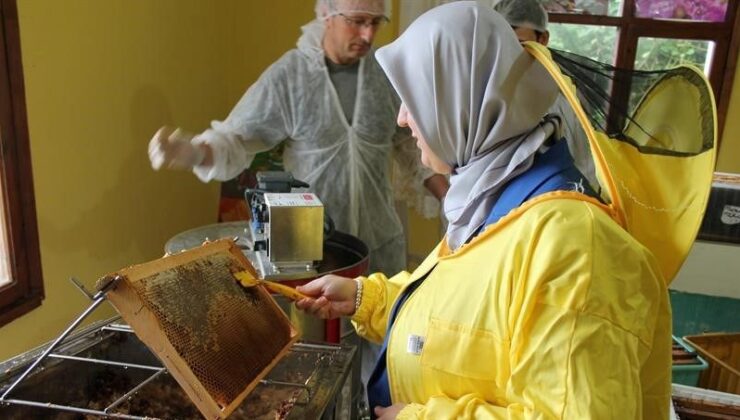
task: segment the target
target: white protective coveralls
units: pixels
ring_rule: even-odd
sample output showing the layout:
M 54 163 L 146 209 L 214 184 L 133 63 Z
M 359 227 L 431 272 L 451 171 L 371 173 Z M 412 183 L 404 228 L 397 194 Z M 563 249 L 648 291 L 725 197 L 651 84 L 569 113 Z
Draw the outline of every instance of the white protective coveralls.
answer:
M 406 268 L 406 245 L 402 225 L 394 206 L 394 194 L 391 178 L 392 156 L 396 161 L 396 187 L 406 192 L 415 191 L 423 197 L 423 182 L 434 173 L 421 165 L 419 152 L 408 130 L 398 127 L 395 121 L 401 102 L 375 59 L 373 51 L 360 60 L 355 105 L 350 125 L 345 115 L 336 90 L 330 78 L 321 45 L 324 27 L 322 21 L 316 20 L 303 27 L 303 34 L 297 44 L 298 48 L 290 50 L 268 68 L 247 91 L 224 121 L 214 121 L 209 129 L 193 139 L 193 144 L 208 143 L 213 151 L 213 165 L 208 168 L 195 166 L 193 171 L 202 181 L 231 179 L 247 168 L 256 154 L 272 148 L 284 141 L 283 166 L 297 179 L 308 183 L 311 191 L 317 194 L 338 230 L 360 238 L 369 247 L 369 272 L 398 272 Z M 361 378 L 366 381 L 377 358 L 380 347 L 361 341 Z M 347 321 L 344 328 L 352 329 Z
M 397 272 L 406 267 L 406 251 L 401 222 L 395 210 L 391 180 L 391 156 L 395 157 L 404 173 L 401 177 L 421 190 L 425 179 L 434 174 L 419 163 L 419 152 L 408 131 L 397 126 L 396 119 L 400 101 L 375 60 L 373 50 L 360 61 L 355 105 L 351 126 L 344 114 L 336 91 L 329 76 L 321 43 L 323 23 L 314 20 L 303 28 L 305 34 L 298 40 L 298 48 L 289 51 L 269 67 L 247 91 L 224 121 L 213 121 L 211 128 L 196 137 L 194 143 L 208 143 L 212 149 L 214 164 L 210 167 L 195 167 L 193 171 L 202 181 L 231 179 L 247 168 L 256 154 L 286 142 L 283 154 L 284 167 L 297 179 L 307 182 L 323 203 L 337 230 L 356 236 L 366 244 L 370 251 L 370 271 Z

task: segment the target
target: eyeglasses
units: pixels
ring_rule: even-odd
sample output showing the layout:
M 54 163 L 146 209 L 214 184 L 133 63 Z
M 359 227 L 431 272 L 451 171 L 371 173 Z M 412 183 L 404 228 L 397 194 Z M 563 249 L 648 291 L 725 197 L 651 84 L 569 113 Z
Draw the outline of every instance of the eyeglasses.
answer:
M 373 18 L 369 18 L 349 16 L 341 13 L 337 14 L 342 17 L 349 26 L 356 29 L 359 29 L 364 27 L 377 29 L 379 27 L 390 20 L 386 16 L 378 16 Z

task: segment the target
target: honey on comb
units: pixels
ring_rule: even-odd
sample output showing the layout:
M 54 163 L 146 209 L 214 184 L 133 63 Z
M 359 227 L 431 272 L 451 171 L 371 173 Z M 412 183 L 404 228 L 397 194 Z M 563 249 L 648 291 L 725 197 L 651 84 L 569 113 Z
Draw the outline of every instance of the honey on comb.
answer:
M 242 392 L 247 384 L 262 371 L 291 339 L 290 324 L 274 322 L 277 308 L 255 289 L 242 289 L 231 273 L 240 269 L 230 254 L 221 253 L 212 255 L 161 271 L 134 284 L 137 293 L 160 322 L 163 331 L 178 353 L 214 399 L 222 406 L 226 406 Z

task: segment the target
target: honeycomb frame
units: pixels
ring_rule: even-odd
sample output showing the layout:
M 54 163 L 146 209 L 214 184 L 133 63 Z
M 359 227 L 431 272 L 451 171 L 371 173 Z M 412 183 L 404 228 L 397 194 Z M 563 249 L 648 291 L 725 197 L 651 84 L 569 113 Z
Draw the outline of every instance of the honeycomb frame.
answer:
M 107 298 L 140 339 L 156 354 L 202 414 L 209 419 L 226 418 L 286 353 L 299 336 L 298 332 L 268 292 L 261 286 L 243 288 L 233 274 L 245 270 L 255 273 L 250 263 L 230 238 L 204 244 L 200 247 L 149 262 L 125 268 L 100 279 L 98 285 L 106 284 L 111 278 L 120 277 L 117 285 L 107 293 Z

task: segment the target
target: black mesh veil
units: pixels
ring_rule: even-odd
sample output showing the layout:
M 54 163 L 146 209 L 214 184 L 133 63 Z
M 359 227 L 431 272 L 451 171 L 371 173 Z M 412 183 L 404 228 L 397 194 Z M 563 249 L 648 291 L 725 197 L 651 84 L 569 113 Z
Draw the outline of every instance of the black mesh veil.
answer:
M 610 138 L 631 143 L 643 153 L 651 153 L 675 155 L 692 155 L 701 153 L 712 148 L 714 143 L 714 127 L 713 100 L 704 80 L 694 69 L 686 67 L 654 71 L 645 71 L 621 69 L 575 54 L 550 48 L 553 59 L 559 66 L 562 73 L 570 78 L 576 87 L 579 101 L 594 128 L 604 133 Z M 701 134 L 690 142 L 667 142 L 656 127 L 648 127 L 641 119 L 640 109 L 645 98 L 650 96 L 651 92 L 664 83 L 668 83 L 672 79 L 679 79 L 696 87 L 698 92 L 705 92 L 689 100 L 698 100 Z

